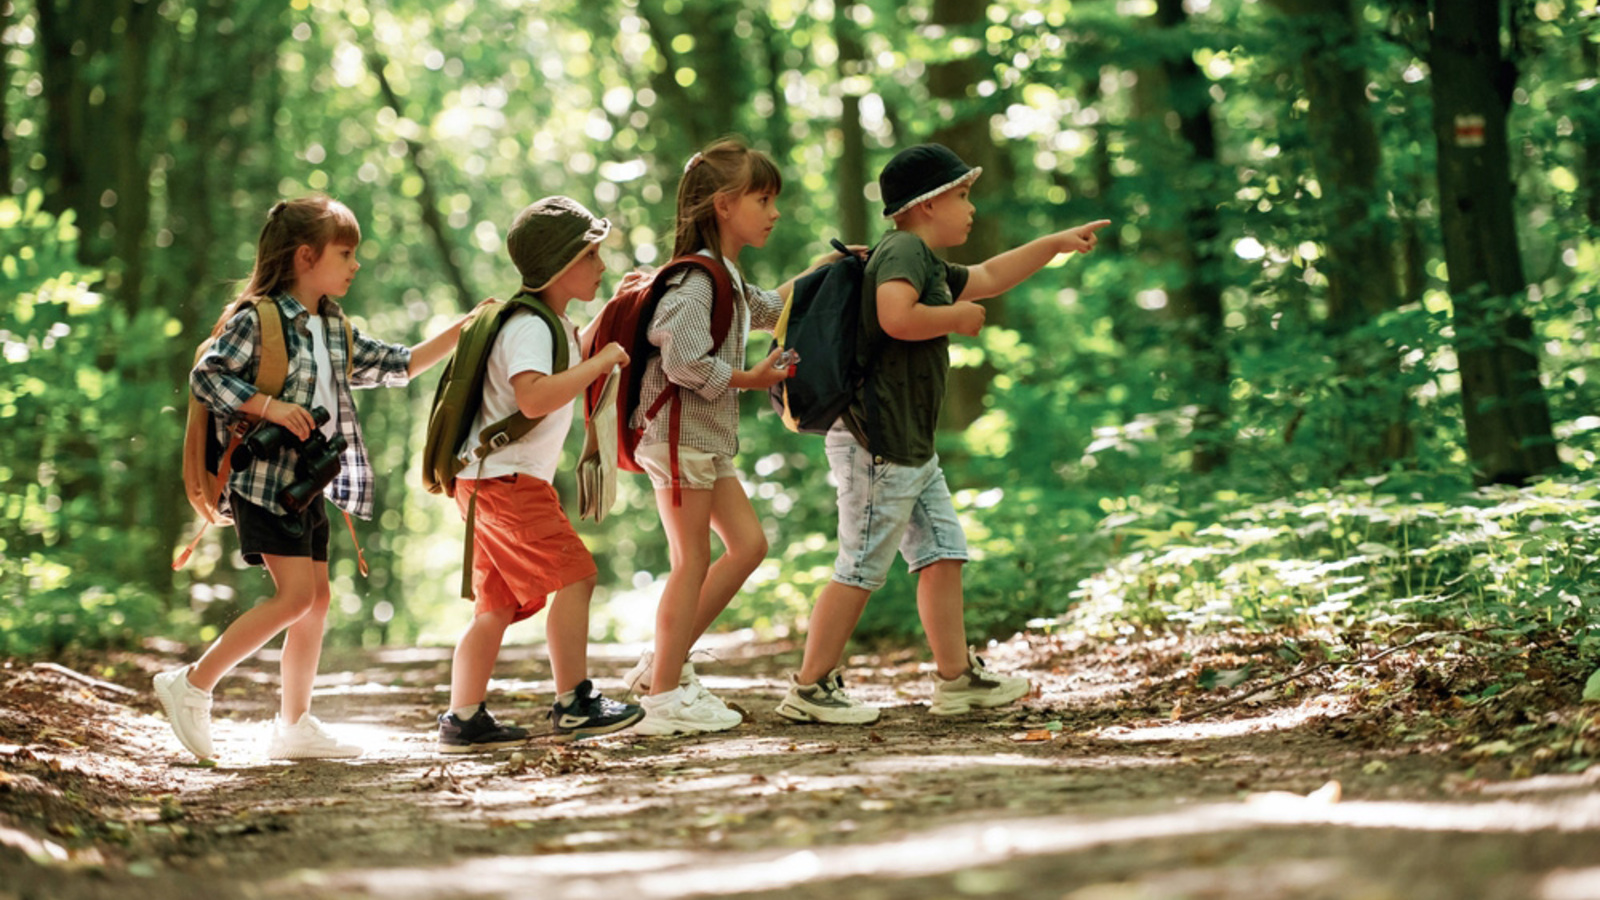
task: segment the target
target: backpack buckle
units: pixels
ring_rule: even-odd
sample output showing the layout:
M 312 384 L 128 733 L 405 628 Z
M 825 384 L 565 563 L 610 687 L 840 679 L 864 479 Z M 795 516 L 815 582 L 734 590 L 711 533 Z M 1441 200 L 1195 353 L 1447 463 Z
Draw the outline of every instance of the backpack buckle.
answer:
M 489 450 L 497 450 L 502 448 L 512 441 L 506 432 L 502 431 L 491 436 L 487 443 Z

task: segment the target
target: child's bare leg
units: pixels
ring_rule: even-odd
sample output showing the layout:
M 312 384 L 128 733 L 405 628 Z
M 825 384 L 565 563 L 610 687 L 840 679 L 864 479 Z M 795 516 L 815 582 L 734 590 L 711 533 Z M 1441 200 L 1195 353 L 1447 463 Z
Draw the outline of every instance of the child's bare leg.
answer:
M 284 723 L 296 723 L 309 709 L 322 648 L 326 616 L 329 608 L 331 594 L 327 561 L 313 562 L 316 581 L 314 600 L 309 610 L 286 631 L 280 663 L 282 691 L 280 713 Z
M 650 694 L 664 693 L 678 688 L 683 663 L 693 642 L 699 601 L 709 568 L 710 542 L 710 517 L 714 491 L 685 489 L 681 493 L 681 506 L 673 507 L 671 488 L 656 490 L 657 503 L 669 543 L 671 568 L 657 611 L 655 649 Z
M 556 592 L 549 608 L 546 623 L 547 646 L 557 693 L 562 694 L 575 689 L 587 676 L 587 651 L 591 596 L 597 581 L 596 575 L 568 585 Z
M 872 591 L 830 580 L 820 593 L 810 616 L 804 656 L 798 677 L 799 683 L 808 685 L 820 682 L 841 661 L 845 647 L 858 622 Z
M 948 681 L 958 677 L 967 670 L 967 645 L 964 624 L 964 598 L 962 576 L 963 560 L 939 560 L 919 570 L 917 595 L 919 615 L 931 649 L 940 678 Z
M 453 655 L 450 709 L 454 710 L 476 706 L 485 701 L 488 685 L 498 656 L 505 631 L 512 621 L 514 610 L 509 607 L 503 607 L 476 614 L 459 641 Z
M 262 558 L 277 587 L 274 596 L 259 603 L 236 619 L 190 669 L 188 679 L 193 686 L 210 692 L 219 680 L 240 662 L 256 652 L 275 636 L 304 616 L 314 603 L 317 595 L 317 576 L 314 562 L 308 557 L 284 557 L 267 555 Z
M 690 646 L 703 635 L 766 557 L 769 547 L 760 522 L 738 478 L 720 478 L 714 483 L 710 513 L 710 525 L 721 539 L 726 550 L 708 570 L 700 594 Z

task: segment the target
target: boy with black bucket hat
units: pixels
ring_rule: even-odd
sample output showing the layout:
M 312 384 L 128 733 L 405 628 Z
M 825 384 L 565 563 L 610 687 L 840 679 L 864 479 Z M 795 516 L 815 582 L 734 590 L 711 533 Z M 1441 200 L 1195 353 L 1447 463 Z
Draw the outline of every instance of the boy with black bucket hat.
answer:
M 963 614 L 962 567 L 969 553 L 934 446 L 949 365 L 949 334 L 977 335 L 985 321 L 985 308 L 972 301 L 1001 295 L 1063 253 L 1092 251 L 1106 219 L 1047 235 L 970 267 L 943 262 L 934 251 L 965 243 L 975 210 L 967 194 L 980 173 L 943 145 L 929 143 L 902 150 L 884 168 L 879 179 L 886 217 L 896 225 L 871 252 L 865 272 L 857 347 L 858 363 L 867 374 L 850 407 L 825 437 L 830 470 L 838 486 L 839 546 L 833 578 L 820 593 L 810 619 L 802 664 L 777 712 L 795 721 L 862 725 L 876 721 L 880 711 L 845 694 L 839 669 L 844 648 L 873 591 L 884 585 L 896 547 L 918 578 L 918 610 L 938 672 L 930 713 L 950 715 L 1012 703 L 1030 692 L 1028 679 L 993 674 L 967 645 Z
M 506 238 L 509 254 L 523 281 L 515 300 L 528 300 L 529 313 L 507 317 L 494 340 L 482 381 L 482 401 L 457 457 L 471 460 L 456 476 L 455 502 L 472 532 L 471 592 L 475 599 L 474 617 L 453 653 L 450 710 L 438 717 L 438 749 L 445 753 L 469 753 L 511 746 L 528 738 L 527 730 L 497 722 L 484 705 L 488 686 L 507 626 L 538 613 L 553 592 L 547 625 L 547 644 L 557 697 L 549 715 L 556 735 L 575 738 L 618 731 L 642 719 L 641 708 L 602 697 L 587 676 L 588 607 L 597 576 L 596 563 L 566 516 L 552 482 L 573 417 L 573 402 L 591 384 L 628 359 L 625 349 L 613 342 L 583 360 L 573 325 L 565 315 L 569 303 L 593 300 L 605 269 L 597 252 L 611 225 L 568 197 L 547 197 L 521 210 Z M 495 442 L 491 450 L 476 446 L 475 436 L 516 413 L 538 421 L 529 431 L 508 442 Z

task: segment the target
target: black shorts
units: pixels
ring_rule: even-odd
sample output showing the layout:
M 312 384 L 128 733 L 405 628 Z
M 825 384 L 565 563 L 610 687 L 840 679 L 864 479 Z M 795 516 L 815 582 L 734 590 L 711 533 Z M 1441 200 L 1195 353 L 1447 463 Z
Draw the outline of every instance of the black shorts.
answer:
M 230 505 L 244 560 L 251 565 L 263 565 L 263 555 L 309 558 L 316 562 L 327 562 L 329 557 L 330 529 L 325 500 L 319 496 L 305 511 L 279 516 L 233 492 L 230 498 Z

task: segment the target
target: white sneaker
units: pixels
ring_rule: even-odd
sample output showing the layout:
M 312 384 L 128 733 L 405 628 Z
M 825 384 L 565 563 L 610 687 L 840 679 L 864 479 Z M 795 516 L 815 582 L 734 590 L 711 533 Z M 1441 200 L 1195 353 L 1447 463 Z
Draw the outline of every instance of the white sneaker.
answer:
M 172 727 L 181 744 L 199 759 L 211 759 L 213 755 L 210 715 L 212 706 L 212 694 L 192 685 L 187 678 L 191 666 L 159 673 L 153 679 L 154 692 L 161 703 Z
M 363 751 L 360 746 L 340 741 L 313 715 L 306 713 L 293 725 L 284 724 L 281 715 L 274 718 L 267 756 L 273 759 L 309 759 L 352 758 L 361 756 Z
M 682 686 L 661 694 L 643 696 L 639 701 L 646 715 L 634 728 L 635 733 L 645 735 L 691 734 L 724 731 L 737 725 L 743 719 L 729 709 L 728 716 L 719 715 L 700 698 L 699 693 L 689 686 Z
M 936 677 L 936 688 L 929 712 L 935 715 L 955 715 L 968 712 L 975 708 L 994 708 L 1014 702 L 1030 692 L 1031 684 L 1027 678 L 997 675 L 988 671 L 983 661 L 969 647 L 967 672 L 948 682 Z
M 833 724 L 870 724 L 877 721 L 881 710 L 848 696 L 843 689 L 840 668 L 835 668 L 815 685 L 801 685 L 796 675 L 790 675 L 790 687 L 784 699 L 776 709 L 777 713 L 793 721 Z
M 623 677 L 624 688 L 636 698 L 642 698 L 648 694 L 653 678 L 654 650 L 645 650 L 637 662 Z
M 737 711 L 732 709 L 719 697 L 713 694 L 696 678 L 692 678 L 687 684 L 681 685 L 681 689 L 693 693 L 689 703 L 698 709 L 703 710 L 708 717 L 727 722 L 730 728 L 743 722 L 743 716 Z

